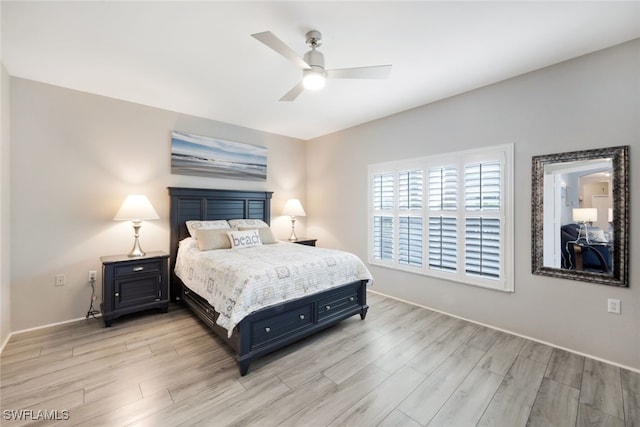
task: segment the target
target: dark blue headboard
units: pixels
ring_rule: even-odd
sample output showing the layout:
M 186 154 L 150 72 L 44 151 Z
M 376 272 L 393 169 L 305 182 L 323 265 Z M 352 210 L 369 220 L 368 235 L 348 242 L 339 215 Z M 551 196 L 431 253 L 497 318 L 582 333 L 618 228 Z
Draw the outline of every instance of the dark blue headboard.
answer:
M 179 242 L 189 235 L 185 222 L 189 220 L 223 220 L 240 218 L 253 219 L 260 219 L 270 224 L 270 203 L 273 192 L 189 188 L 169 187 L 170 203 L 170 257 L 172 289 L 172 300 L 175 299 L 173 283 L 178 279 L 173 273 Z

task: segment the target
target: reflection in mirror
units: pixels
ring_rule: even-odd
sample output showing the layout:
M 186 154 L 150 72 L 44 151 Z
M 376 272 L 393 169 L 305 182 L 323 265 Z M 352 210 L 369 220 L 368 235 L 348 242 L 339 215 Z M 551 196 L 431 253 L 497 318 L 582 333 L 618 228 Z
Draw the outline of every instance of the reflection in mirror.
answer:
M 545 224 L 554 224 L 544 228 L 544 266 L 558 268 L 577 269 L 574 245 L 589 245 L 589 249 L 581 252 L 583 270 L 605 273 L 612 273 L 612 253 L 609 236 L 608 210 L 612 207 L 611 184 L 612 162 L 610 158 L 580 161 L 544 164 L 544 186 L 545 192 L 543 205 Z
M 628 225 L 627 208 L 628 192 L 627 182 L 628 147 L 616 147 L 605 149 L 591 150 L 534 157 L 532 167 L 532 197 L 533 205 L 532 240 L 532 273 L 627 287 L 628 268 L 627 231 Z

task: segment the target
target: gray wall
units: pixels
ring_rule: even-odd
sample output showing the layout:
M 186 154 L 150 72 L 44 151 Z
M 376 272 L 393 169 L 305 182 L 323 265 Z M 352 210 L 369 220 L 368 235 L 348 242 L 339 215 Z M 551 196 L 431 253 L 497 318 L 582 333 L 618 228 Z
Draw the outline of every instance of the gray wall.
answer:
M 394 270 L 370 266 L 376 282 L 372 290 L 624 365 L 640 369 L 640 277 L 637 268 L 631 264 L 630 288 L 626 289 L 532 275 L 530 241 L 531 225 L 531 157 L 535 155 L 622 145 L 631 145 L 631 171 L 640 164 L 640 39 L 598 52 L 442 101 L 309 141 L 307 148 L 307 191 L 308 235 L 319 238 L 319 244 L 352 251 L 365 260 L 367 255 L 367 164 L 514 142 L 515 148 L 515 293 L 504 293 Z M 640 197 L 631 197 L 631 259 L 637 259 L 640 236 Z M 607 298 L 620 298 L 623 315 L 607 314 Z M 636 195 L 640 186 L 640 174 L 631 173 L 631 194 Z M 369 315 L 376 316 L 374 306 Z
M 276 237 L 287 239 L 290 225 L 289 218 L 278 215 L 289 197 L 299 198 L 305 203 L 305 163 L 306 147 L 303 141 L 222 123 L 17 78 L 11 78 L 11 300 L 12 332 L 85 316 L 90 300 L 90 288 L 87 281 L 88 270 L 98 270 L 98 284 L 101 279 L 100 256 L 127 253 L 133 244 L 133 230 L 130 223 L 111 220 L 127 194 L 145 193 L 159 214 L 161 220 L 144 222 L 141 231 L 141 244 L 144 250 L 169 250 L 169 200 L 166 186 L 176 186 L 273 191 L 272 224 Z M 267 182 L 237 181 L 170 174 L 170 136 L 172 129 L 268 147 Z M 66 286 L 54 287 L 55 274 L 66 274 Z M 302 235 L 305 230 L 305 220 L 297 225 Z M 102 294 L 98 290 L 98 303 Z
M 10 222 L 10 110 L 9 106 L 10 100 L 10 78 L 3 64 L 0 61 L 0 183 L 0 349 L 2 349 L 11 331 L 11 293 L 10 270 L 11 261 L 10 250 L 11 227 Z

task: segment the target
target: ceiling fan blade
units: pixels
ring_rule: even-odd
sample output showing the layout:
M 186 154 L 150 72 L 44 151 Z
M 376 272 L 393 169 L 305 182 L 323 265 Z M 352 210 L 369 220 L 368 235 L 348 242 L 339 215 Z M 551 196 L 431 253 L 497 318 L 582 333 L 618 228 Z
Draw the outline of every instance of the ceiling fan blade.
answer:
M 335 69 L 326 71 L 328 79 L 329 78 L 364 79 L 387 79 L 391 71 L 392 65 L 382 65 L 378 66 L 362 67 L 355 68 Z
M 253 37 L 280 54 L 293 63 L 303 69 L 308 69 L 311 67 L 288 46 L 270 31 L 258 33 L 250 35 Z
M 280 97 L 279 101 L 293 101 L 303 92 L 304 88 L 302 81 L 295 86 L 281 98 Z

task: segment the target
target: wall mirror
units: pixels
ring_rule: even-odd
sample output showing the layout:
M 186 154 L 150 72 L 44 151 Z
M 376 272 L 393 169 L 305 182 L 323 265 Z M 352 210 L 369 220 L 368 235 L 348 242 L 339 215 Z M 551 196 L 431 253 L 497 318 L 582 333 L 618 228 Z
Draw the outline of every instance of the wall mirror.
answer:
M 628 231 L 629 227 L 628 146 L 606 148 L 537 156 L 532 158 L 532 273 L 536 274 L 624 287 L 628 286 Z

